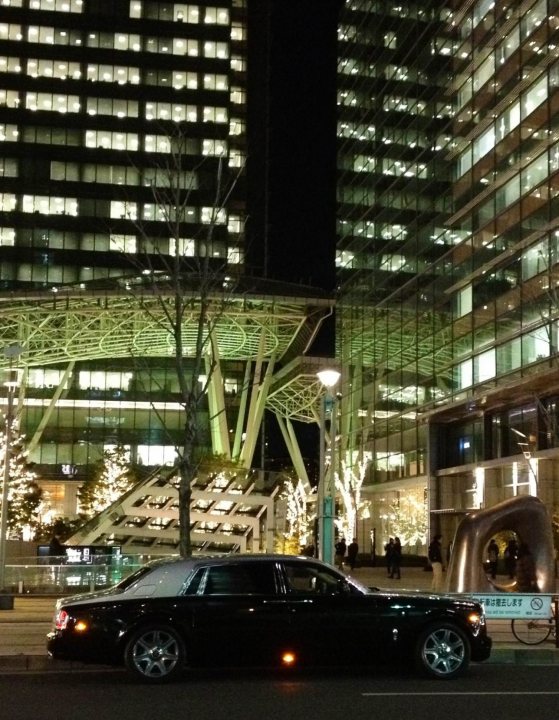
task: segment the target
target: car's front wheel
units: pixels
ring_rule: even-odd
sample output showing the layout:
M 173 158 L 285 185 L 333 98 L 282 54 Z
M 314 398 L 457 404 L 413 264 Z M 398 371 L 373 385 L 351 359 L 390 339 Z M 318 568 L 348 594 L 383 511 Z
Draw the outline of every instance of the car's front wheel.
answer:
M 148 682 L 164 682 L 172 680 L 183 670 L 186 660 L 186 651 L 184 643 L 177 631 L 170 626 L 154 624 L 140 629 L 131 636 L 126 646 L 124 656 L 125 664 L 129 672 L 134 676 Z
M 416 661 L 420 671 L 432 677 L 443 679 L 449 679 L 464 673 L 470 663 L 470 645 L 464 632 L 453 624 L 441 622 L 432 625 L 425 630 L 419 638 L 416 650 Z

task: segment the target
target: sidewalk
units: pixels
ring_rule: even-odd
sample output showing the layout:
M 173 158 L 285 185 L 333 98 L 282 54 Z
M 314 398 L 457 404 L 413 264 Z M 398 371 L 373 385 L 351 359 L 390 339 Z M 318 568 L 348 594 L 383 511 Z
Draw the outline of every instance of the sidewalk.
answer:
M 45 637 L 51 626 L 55 603 L 55 597 L 15 596 L 14 608 L 10 610 L 0 610 L 0 672 L 21 671 L 48 671 L 59 670 L 65 672 L 93 667 L 77 663 L 50 660 L 46 655 Z M 488 620 L 488 630 L 494 644 L 490 663 L 501 664 L 559 665 L 559 651 L 551 641 L 539 646 L 530 647 L 522 645 L 515 639 L 510 630 L 510 622 L 506 620 Z M 385 590 L 430 592 L 431 574 L 420 568 L 402 568 L 401 581 L 388 578 L 384 567 L 356 568 L 352 574 L 365 585 L 378 587 Z

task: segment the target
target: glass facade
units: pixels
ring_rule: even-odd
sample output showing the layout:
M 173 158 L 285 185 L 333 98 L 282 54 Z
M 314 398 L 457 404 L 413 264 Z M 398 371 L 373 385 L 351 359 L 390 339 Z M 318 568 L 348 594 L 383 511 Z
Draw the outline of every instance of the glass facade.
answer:
M 557 494 L 553 481 L 559 448 L 557 429 L 558 212 L 557 133 L 559 3 L 555 0 L 533 0 L 512 6 L 503 2 L 405 2 L 346 0 L 339 27 L 338 230 L 338 272 L 340 288 L 337 341 L 344 368 L 342 398 L 343 450 L 347 457 L 368 459 L 368 490 L 373 509 L 367 526 L 381 536 L 397 534 L 396 511 L 410 495 L 423 496 L 431 527 L 450 541 L 462 513 L 523 493 L 537 494 L 553 510 Z
M 52 289 L 69 283 L 87 289 L 93 283 L 161 267 L 179 252 L 187 258 L 211 256 L 234 277 L 244 272 L 246 116 L 246 0 L 205 0 L 193 3 L 128 0 L 2 0 L 0 16 L 0 292 Z M 66 377 L 67 364 L 30 368 L 26 376 L 26 401 L 20 425 L 32 443 L 30 458 L 61 513 L 70 514 L 73 499 L 64 499 L 57 482 L 83 479 L 108 445 L 124 444 L 135 461 L 148 467 L 172 462 L 181 422 L 174 367 L 165 359 L 138 362 L 131 359 L 110 359 L 110 353 L 102 353 L 107 359 L 76 363 Z M 158 198 L 169 188 L 170 169 L 187 201 L 179 238 L 170 231 L 170 220 Z M 233 405 L 245 371 L 240 362 L 224 367 L 225 400 Z M 234 176 L 239 180 L 217 215 L 213 212 L 217 182 L 228 183 Z M 208 428 L 201 442 L 210 448 L 208 411 L 203 409 L 201 426 Z M 55 409 L 45 416 L 55 389 L 64 387 Z

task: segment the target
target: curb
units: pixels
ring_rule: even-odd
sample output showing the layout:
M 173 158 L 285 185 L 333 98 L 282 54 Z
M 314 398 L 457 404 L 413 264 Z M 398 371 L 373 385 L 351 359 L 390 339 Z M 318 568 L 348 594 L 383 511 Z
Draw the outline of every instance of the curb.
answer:
M 61 672 L 66 673 L 83 672 L 119 671 L 120 667 L 83 663 L 75 661 L 55 660 L 46 655 L 22 654 L 0 656 L 0 673 L 45 672 Z M 478 665 L 523 665 L 530 666 L 559 665 L 559 649 L 546 647 L 534 647 L 530 648 L 511 646 L 493 648 L 490 658 Z

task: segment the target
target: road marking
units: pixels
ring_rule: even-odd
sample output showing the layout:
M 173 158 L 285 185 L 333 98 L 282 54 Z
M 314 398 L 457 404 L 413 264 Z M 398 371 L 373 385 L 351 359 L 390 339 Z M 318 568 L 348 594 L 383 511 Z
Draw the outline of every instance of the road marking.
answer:
M 366 692 L 360 694 L 364 697 L 379 696 L 377 697 L 404 696 L 436 696 L 440 695 L 449 696 L 477 696 L 524 695 L 540 695 L 544 696 L 553 695 L 559 695 L 559 690 L 555 691 L 535 691 L 527 689 L 526 691 L 471 691 L 467 692 L 459 691 L 448 691 L 416 692 Z

